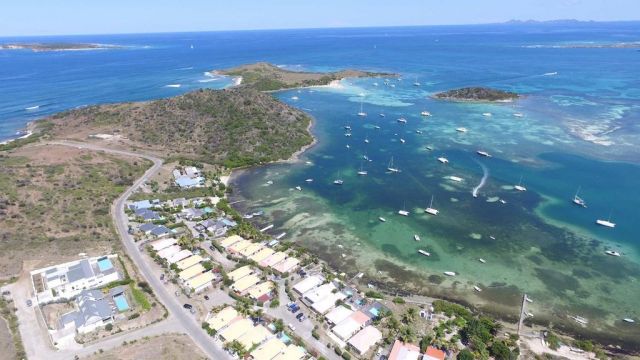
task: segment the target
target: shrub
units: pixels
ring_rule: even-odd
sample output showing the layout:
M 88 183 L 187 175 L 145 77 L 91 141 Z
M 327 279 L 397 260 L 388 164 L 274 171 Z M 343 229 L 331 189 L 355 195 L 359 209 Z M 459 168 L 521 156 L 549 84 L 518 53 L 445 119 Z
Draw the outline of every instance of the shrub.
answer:
M 113 329 L 113 324 L 110 323 L 105 326 L 105 330 L 110 331 L 114 330 Z

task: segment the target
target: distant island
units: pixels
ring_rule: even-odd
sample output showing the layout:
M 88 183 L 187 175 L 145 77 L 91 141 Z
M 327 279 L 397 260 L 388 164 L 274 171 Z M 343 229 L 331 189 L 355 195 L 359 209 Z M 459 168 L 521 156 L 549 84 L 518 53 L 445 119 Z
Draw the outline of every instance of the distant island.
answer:
M 66 111 L 36 122 L 35 137 L 39 129 L 45 129 L 46 135 L 54 138 L 85 141 L 89 138 L 100 139 L 116 147 L 145 150 L 167 158 L 188 159 L 235 168 L 288 159 L 313 142 L 313 138 L 309 132 L 311 118 L 303 112 L 281 102 L 271 95 L 248 87 L 239 87 L 226 90 L 199 90 L 171 98 L 152 101 L 99 105 Z
M 481 87 L 467 87 L 463 88 L 450 90 L 434 94 L 433 97 L 437 99 L 457 101 L 491 102 L 509 102 L 519 98 L 517 93 L 496 89 Z
M 348 69 L 334 72 L 320 73 L 322 72 L 301 72 L 286 70 L 269 63 L 263 62 L 258 63 L 243 65 L 233 68 L 215 71 L 215 73 L 228 76 L 234 76 L 242 78 L 241 82 L 242 86 L 252 87 L 260 91 L 271 91 L 302 87 L 329 85 L 332 81 L 336 81 L 349 77 L 355 78 L 370 77 L 397 77 L 399 74 L 387 73 L 382 73 Z
M 31 50 L 36 52 L 51 51 L 61 51 L 84 50 L 109 49 L 122 48 L 122 46 L 116 45 L 84 43 L 11 43 L 7 44 L 1 44 L 0 49 L 9 50 L 24 50 L 22 49 Z

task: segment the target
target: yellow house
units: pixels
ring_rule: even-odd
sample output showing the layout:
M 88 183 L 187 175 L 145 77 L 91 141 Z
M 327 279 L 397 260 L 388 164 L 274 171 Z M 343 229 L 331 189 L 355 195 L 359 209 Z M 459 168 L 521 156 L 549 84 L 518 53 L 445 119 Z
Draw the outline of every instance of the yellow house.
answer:
M 259 325 L 254 327 L 245 333 L 236 340 L 241 343 L 246 349 L 250 349 L 256 344 L 260 344 L 272 334 L 262 325 Z
M 268 294 L 274 289 L 274 285 L 271 281 L 267 281 L 259 284 L 249 289 L 248 293 L 250 297 L 251 298 L 255 300 L 259 299 L 262 295 Z
M 194 292 L 198 292 L 208 287 L 211 283 L 215 276 L 210 270 L 197 276 L 187 281 L 186 284 L 188 287 L 192 288 Z
M 239 293 L 244 293 L 246 290 L 260 282 L 260 278 L 257 276 L 253 274 L 252 274 L 242 278 L 237 281 L 231 286 L 233 290 Z
M 220 241 L 219 243 L 222 247 L 226 249 L 236 243 L 240 241 L 245 240 L 243 238 L 238 235 L 233 235 L 231 236 L 226 238 Z
M 230 279 L 234 281 L 236 281 L 254 272 L 250 265 L 245 265 L 247 266 L 244 266 L 234 270 L 227 274 Z
M 248 257 L 259 251 L 264 248 L 264 245 L 263 245 L 259 243 L 251 243 L 250 245 L 243 249 L 239 251 L 240 255 L 245 256 L 243 257 Z
M 216 331 L 216 332 L 230 324 L 233 320 L 237 318 L 239 314 L 232 306 L 228 306 L 216 314 L 207 321 L 210 327 Z
M 250 256 L 250 260 L 257 262 L 255 263 L 259 263 L 263 260 L 272 255 L 275 251 L 269 248 L 263 248 L 263 249 Z
M 256 360 L 271 359 L 280 353 L 285 350 L 286 346 L 285 344 L 276 338 L 272 338 L 250 353 L 251 357 Z
M 180 278 L 182 281 L 186 281 L 204 272 L 205 268 L 199 263 L 186 269 L 182 271 L 178 274 Z
M 200 256 L 198 255 L 194 255 L 182 260 L 181 260 L 176 263 L 177 267 L 182 270 L 186 269 L 200 262 L 204 259 Z
M 229 342 L 237 339 L 253 327 L 253 323 L 250 319 L 243 318 L 232 323 L 219 333 L 221 338 L 223 342 Z

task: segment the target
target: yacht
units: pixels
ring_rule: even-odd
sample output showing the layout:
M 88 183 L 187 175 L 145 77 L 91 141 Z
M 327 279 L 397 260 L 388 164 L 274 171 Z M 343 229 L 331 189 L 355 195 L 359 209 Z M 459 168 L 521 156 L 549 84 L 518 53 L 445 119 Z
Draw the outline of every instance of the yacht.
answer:
M 480 287 L 476 286 L 474 286 L 474 290 L 478 292 L 481 292 L 482 290 Z
M 384 113 L 380 113 L 379 116 L 381 117 L 385 117 L 385 114 Z
M 340 176 L 339 174 L 339 178 L 333 181 L 333 184 L 336 185 L 343 185 L 343 181 L 340 177 Z
M 400 142 L 404 144 L 406 141 L 402 138 L 400 138 Z
M 445 271 L 444 274 L 448 276 L 456 276 L 456 273 L 454 272 L 449 271 Z
M 384 217 L 380 217 L 377 219 L 381 222 L 386 222 L 386 219 Z
M 389 164 L 387 168 L 388 171 L 392 173 L 397 173 L 401 171 L 398 168 L 394 167 L 393 161 L 393 157 L 391 157 Z
M 486 157 L 491 157 L 491 156 L 488 152 L 484 151 L 482 151 L 478 150 L 477 153 L 478 155 Z
M 403 205 L 403 209 L 398 211 L 398 214 L 404 216 L 409 216 L 409 211 L 406 211 L 406 207 L 404 203 Z
M 611 228 L 615 228 L 616 224 L 612 222 L 608 221 L 610 220 L 605 220 L 597 219 L 596 222 L 599 225 Z
M 533 303 L 533 300 L 529 298 L 529 297 L 525 295 L 525 301 L 529 303 Z
M 347 125 L 343 127 L 345 128 L 343 129 L 350 131 L 352 129 L 351 126 Z
M 524 117 L 524 114 L 520 113 L 514 113 L 513 116 L 516 117 L 520 118 Z
M 421 241 L 420 237 L 418 236 L 420 235 L 414 234 L 414 240 L 417 241 Z
M 635 320 L 634 320 L 630 318 L 624 318 L 623 321 L 629 323 L 635 323 Z
M 486 117 L 491 117 L 492 115 L 492 113 L 488 112 L 482 113 L 482 115 Z
M 448 179 L 453 181 L 456 182 L 462 182 L 463 180 L 462 178 L 455 176 L 448 176 Z
M 484 263 L 482 264 L 486 263 L 486 260 L 482 258 L 477 259 L 480 261 L 478 262 Z
M 418 254 L 419 253 L 423 255 L 428 257 L 432 255 L 428 252 L 424 250 L 418 250 Z
M 464 127 L 460 127 L 455 129 L 457 130 L 456 131 L 461 133 L 465 133 L 469 130 Z
M 364 141 L 364 142 L 368 144 L 370 142 L 367 136 Z
M 425 212 L 432 215 L 438 215 L 439 212 L 440 211 L 434 208 L 433 207 L 433 196 L 432 196 L 429 207 L 425 209 Z
M 403 117 L 401 117 L 397 119 L 397 122 L 404 124 L 408 123 L 407 122 L 407 120 Z
M 313 179 L 311 178 L 309 178 L 304 181 L 308 183 L 314 182 L 313 181 Z
M 363 102 L 361 99 L 360 110 L 357 114 L 358 116 L 362 117 L 366 117 L 367 115 L 363 110 Z
M 421 85 L 420 81 L 419 83 L 416 77 L 415 83 L 414 81 L 413 86 L 421 86 Z
M 611 250 L 607 250 L 604 252 L 608 255 L 615 256 L 615 257 L 619 257 L 622 255 L 619 252 Z
M 585 200 L 578 196 L 578 195 L 580 188 L 578 188 L 575 194 L 573 199 L 573 203 L 584 208 L 588 207 L 587 206 Z
M 514 189 L 522 192 L 527 191 L 526 187 L 522 186 L 522 176 L 521 176 L 519 181 L 517 185 L 514 186 Z
M 422 134 L 423 133 L 422 130 L 416 130 L 415 132 L 418 134 Z
M 295 189 L 299 191 L 303 190 L 302 189 L 300 186 L 296 186 Z
M 449 163 L 449 160 L 447 158 L 443 157 L 439 157 L 437 160 L 442 163 L 445 164 Z
M 429 111 L 422 111 L 421 113 L 421 117 L 422 116 L 428 117 L 432 115 L 431 114 Z

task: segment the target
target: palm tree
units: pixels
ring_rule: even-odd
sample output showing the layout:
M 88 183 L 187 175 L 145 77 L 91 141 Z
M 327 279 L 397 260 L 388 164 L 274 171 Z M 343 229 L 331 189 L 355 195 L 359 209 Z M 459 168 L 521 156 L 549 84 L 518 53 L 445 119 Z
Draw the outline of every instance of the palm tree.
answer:
M 398 335 L 399 339 L 405 343 L 412 343 L 416 341 L 416 334 L 412 326 L 405 326 L 400 329 L 400 330 Z
M 417 309 L 413 307 L 409 307 L 402 316 L 402 321 L 406 324 L 411 324 L 416 320 L 417 316 Z
M 392 332 L 396 332 L 398 331 L 400 327 L 400 322 L 394 317 L 396 316 L 390 315 L 388 319 L 386 324 L 388 329 L 392 331 Z

